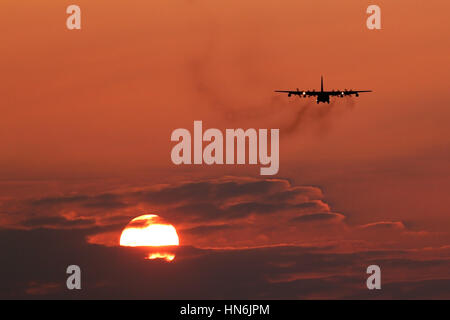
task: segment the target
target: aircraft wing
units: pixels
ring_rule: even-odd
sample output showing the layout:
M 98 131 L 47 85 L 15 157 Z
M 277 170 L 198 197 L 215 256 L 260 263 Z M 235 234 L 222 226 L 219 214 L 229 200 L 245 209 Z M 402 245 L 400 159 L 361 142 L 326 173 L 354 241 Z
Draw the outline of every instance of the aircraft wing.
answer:
M 372 90 L 334 90 L 332 91 L 326 91 L 325 93 L 331 96 L 351 96 L 353 95 L 357 96 L 360 94 L 358 93 L 372 92 Z
M 292 95 L 305 96 L 317 96 L 319 92 L 307 90 L 302 90 L 296 89 L 298 90 L 289 91 L 291 90 L 275 90 L 275 92 L 283 93 L 287 93 L 289 97 L 290 96 Z

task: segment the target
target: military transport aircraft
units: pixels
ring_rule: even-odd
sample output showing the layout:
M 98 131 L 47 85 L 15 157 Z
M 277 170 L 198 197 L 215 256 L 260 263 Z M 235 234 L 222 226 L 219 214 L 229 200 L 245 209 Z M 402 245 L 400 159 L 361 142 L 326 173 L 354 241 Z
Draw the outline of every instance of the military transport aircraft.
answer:
M 325 103 L 330 103 L 330 96 L 334 96 L 343 98 L 345 96 L 350 96 L 354 95 L 358 97 L 360 93 L 369 92 L 373 92 L 370 90 L 342 90 L 324 91 L 323 86 L 323 75 L 321 78 L 321 90 L 319 91 L 311 90 L 313 91 L 306 91 L 297 89 L 293 91 L 285 90 L 276 90 L 275 92 L 287 93 L 289 98 L 292 95 L 297 95 L 304 98 L 313 96 L 317 97 L 316 102 L 318 105 L 320 102 Z

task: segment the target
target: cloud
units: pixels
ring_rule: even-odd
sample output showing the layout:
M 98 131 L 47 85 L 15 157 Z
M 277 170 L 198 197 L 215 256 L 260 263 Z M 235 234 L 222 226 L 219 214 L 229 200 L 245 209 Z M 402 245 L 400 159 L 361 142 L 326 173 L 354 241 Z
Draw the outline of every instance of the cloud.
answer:
M 286 179 L 262 179 L 243 177 L 225 177 L 220 179 L 211 179 L 199 181 L 188 181 L 170 185 L 153 185 L 138 189 L 122 189 L 110 193 L 64 195 L 25 200 L 5 208 L 12 215 L 15 210 L 22 220 L 15 220 L 10 227 L 41 228 L 102 228 L 110 235 L 108 228 L 127 224 L 132 218 L 145 213 L 156 213 L 177 226 L 178 230 L 201 228 L 212 230 L 209 225 L 230 224 L 253 229 L 250 233 L 255 234 L 273 223 L 269 220 L 283 221 L 301 214 L 331 211 L 329 207 L 320 199 L 324 196 L 319 188 L 306 186 L 294 186 Z M 273 229 L 279 228 L 273 225 Z M 253 239 L 249 237 L 249 243 Z M 223 231 L 215 228 L 218 232 Z
M 82 229 L 66 230 L 39 229 L 33 230 L 10 230 L 0 229 L 0 237 L 4 240 L 0 245 L 3 260 L 2 271 L 10 276 L 3 278 L 0 290 L 0 298 L 37 299 L 57 298 L 68 299 L 79 298 L 88 299 L 265 299 L 361 298 L 427 298 L 448 297 L 448 270 L 450 263 L 448 254 L 425 262 L 419 254 L 406 251 L 386 250 L 336 252 L 332 246 L 279 246 L 239 249 L 200 249 L 192 247 L 181 247 L 177 250 L 175 260 L 170 263 L 158 260 L 144 260 L 146 248 L 107 247 L 89 244 L 83 241 L 85 234 Z M 381 292 L 369 292 L 365 286 L 367 266 L 376 263 L 381 266 L 383 283 Z M 67 265 L 78 264 L 82 271 L 82 291 L 69 291 L 65 287 Z M 433 273 L 427 272 L 432 265 L 439 265 L 440 269 L 433 269 Z M 20 251 L 16 247 L 6 244 L 21 244 Z
M 43 296 L 51 294 L 62 291 L 62 287 L 61 283 L 49 282 L 51 283 L 40 283 L 36 281 L 31 281 L 25 291 L 26 294 L 32 296 Z
M 74 204 L 78 204 L 86 208 L 102 208 L 106 209 L 117 208 L 123 208 L 128 206 L 128 204 L 121 202 L 121 197 L 119 194 L 105 193 L 104 194 L 94 195 L 96 196 L 80 195 L 69 196 L 55 197 L 50 197 L 38 199 L 30 201 L 30 205 L 34 207 L 46 207 L 62 205 Z
M 215 232 L 219 231 L 228 230 L 232 228 L 239 228 L 239 226 L 235 225 L 228 225 L 222 224 L 220 225 L 200 226 L 184 230 L 185 233 L 190 233 L 199 235 L 212 233 Z
M 83 228 L 94 226 L 96 222 L 96 220 L 92 218 L 85 219 L 81 218 L 70 220 L 64 217 L 54 216 L 48 217 L 40 217 L 28 219 L 21 222 L 22 226 L 26 227 L 55 228 L 61 229 L 68 228 Z
M 350 299 L 386 299 L 419 300 L 427 299 L 428 300 L 446 300 L 450 299 L 450 278 L 441 278 L 439 279 L 430 279 L 418 281 L 410 281 L 394 282 L 383 285 L 382 290 L 377 292 L 370 292 L 362 290 L 356 294 L 344 297 Z
M 162 185 L 158 184 L 135 188 L 120 188 L 104 193 L 88 193 L 43 197 L 35 199 L 17 200 L 3 203 L 3 211 L 8 212 L 9 223 L 3 224 L 11 228 L 24 228 L 29 229 L 44 228 L 63 229 L 76 228 L 85 229 L 87 242 L 111 246 L 117 245 L 122 229 L 135 217 L 144 214 L 157 214 L 176 227 L 180 236 L 182 244 L 204 248 L 269 246 L 280 244 L 298 245 L 305 243 L 334 241 L 348 239 L 353 241 L 366 239 L 380 243 L 386 240 L 378 236 L 377 232 L 389 232 L 413 237 L 413 230 L 408 230 L 403 222 L 380 221 L 358 226 L 349 225 L 344 214 L 334 212 L 324 200 L 324 196 L 319 187 L 294 185 L 285 179 L 269 179 L 231 176 L 215 179 L 194 180 Z
M 403 222 L 399 221 L 395 222 L 389 221 L 378 221 L 380 222 L 376 222 L 363 225 L 362 225 L 358 227 L 362 229 L 379 230 L 405 230 L 406 228 Z
M 317 213 L 313 214 L 307 214 L 296 217 L 291 220 L 294 222 L 315 222 L 334 221 L 341 221 L 345 219 L 345 216 L 341 214 L 337 213 Z
M 293 299 L 367 297 L 365 282 L 367 265 L 378 264 L 382 268 L 383 288 L 390 287 L 390 296 L 402 297 L 402 288 L 412 288 L 409 296 L 420 297 L 436 296 L 429 291 L 419 292 L 420 282 L 432 279 L 446 279 L 450 265 L 449 250 L 444 246 L 428 250 L 412 250 L 402 247 L 402 242 L 412 231 L 403 222 L 386 220 L 358 225 L 350 225 L 345 215 L 334 211 L 325 201 L 322 191 L 316 187 L 295 185 L 285 179 L 269 179 L 242 177 L 226 177 L 218 179 L 194 180 L 162 185 L 157 184 L 136 188 L 119 188 L 102 193 L 88 192 L 31 199 L 7 199 L 1 204 L 2 220 L 6 222 L 0 230 L 3 273 L 13 275 L 1 284 L 0 298 L 175 298 Z M 155 213 L 176 226 L 182 246 L 177 249 L 174 263 L 145 260 L 145 248 L 119 248 L 118 241 L 121 230 L 137 215 Z M 83 291 L 69 293 L 65 288 L 65 269 L 70 263 L 81 266 L 83 278 Z M 446 296 L 444 288 L 438 295 Z

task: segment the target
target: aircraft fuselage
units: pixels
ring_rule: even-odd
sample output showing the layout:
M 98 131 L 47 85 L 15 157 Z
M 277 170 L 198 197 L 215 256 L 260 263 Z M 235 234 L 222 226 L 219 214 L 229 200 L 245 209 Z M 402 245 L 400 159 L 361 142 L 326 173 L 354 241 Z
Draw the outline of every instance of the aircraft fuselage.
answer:
M 316 99 L 317 104 L 321 102 L 324 103 L 330 103 L 330 97 L 329 95 L 325 93 L 321 93 L 319 92 L 317 96 L 317 101 Z

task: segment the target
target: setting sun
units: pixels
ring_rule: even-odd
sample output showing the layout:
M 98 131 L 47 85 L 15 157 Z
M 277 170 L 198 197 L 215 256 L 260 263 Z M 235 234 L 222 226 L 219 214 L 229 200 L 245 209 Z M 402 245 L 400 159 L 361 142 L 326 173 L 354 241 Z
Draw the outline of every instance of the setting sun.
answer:
M 142 246 L 150 246 L 154 247 L 165 246 L 179 246 L 179 239 L 176 230 L 173 225 L 164 223 L 158 215 L 148 215 L 143 215 L 133 219 L 125 228 L 122 233 L 120 239 L 120 245 L 133 247 Z

